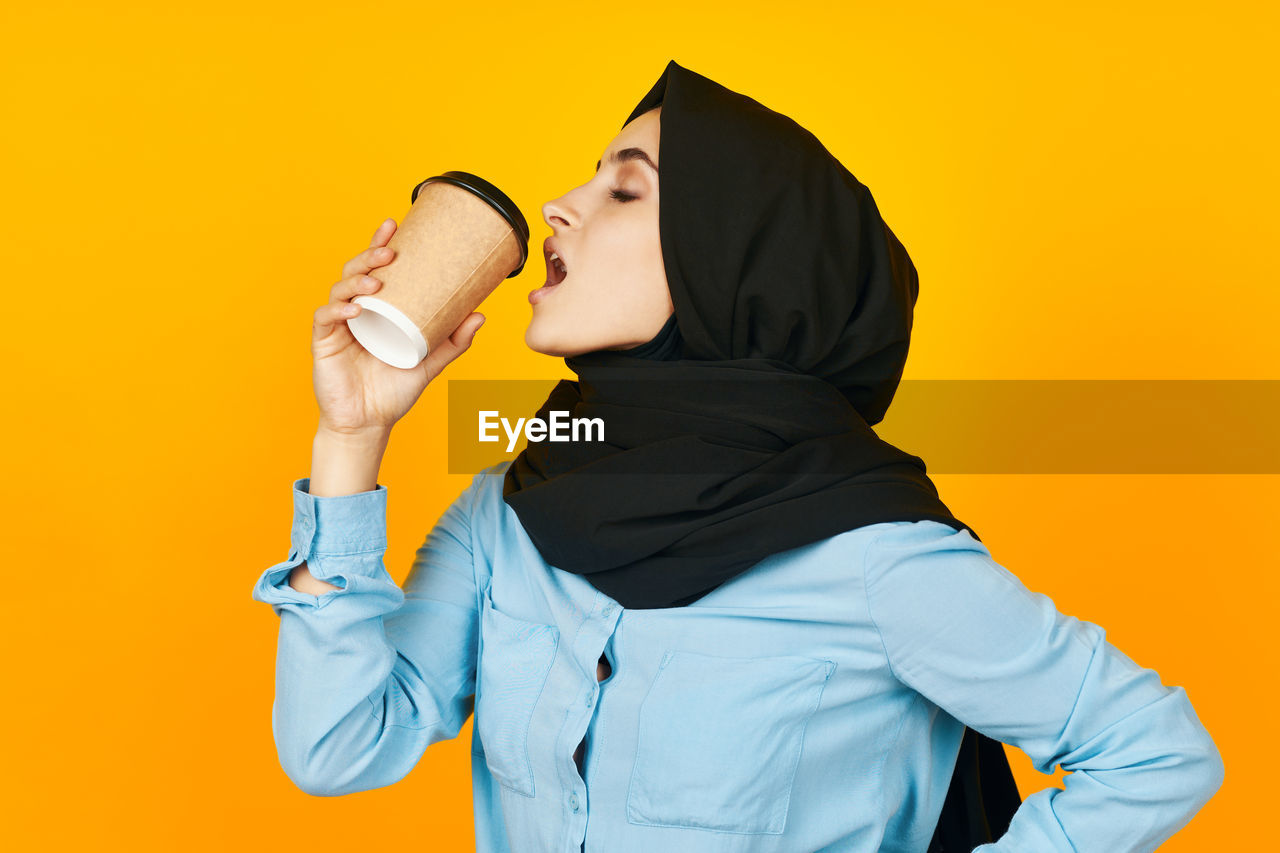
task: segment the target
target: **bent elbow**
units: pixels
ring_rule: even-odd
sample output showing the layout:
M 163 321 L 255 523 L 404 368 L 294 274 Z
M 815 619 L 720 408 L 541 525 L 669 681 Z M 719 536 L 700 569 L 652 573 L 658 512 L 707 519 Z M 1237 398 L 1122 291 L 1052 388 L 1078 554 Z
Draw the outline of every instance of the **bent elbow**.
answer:
M 1165 719 L 1146 721 L 1151 727 L 1150 731 L 1163 733 L 1168 745 L 1167 752 L 1169 769 L 1175 774 L 1168 777 L 1171 784 L 1170 796 L 1183 802 L 1190 814 L 1194 814 L 1216 794 L 1223 784 L 1225 773 L 1224 761 L 1218 746 L 1190 703 L 1188 695 L 1182 687 L 1174 687 L 1169 691 Z
M 1200 749 L 1196 751 L 1193 763 L 1196 771 L 1195 778 L 1197 782 L 1196 791 L 1197 808 L 1208 802 L 1222 786 L 1225 773 L 1225 765 L 1220 751 L 1212 739 L 1206 736 Z
M 337 769 L 313 762 L 301 764 L 286 764 L 282 759 L 281 766 L 286 775 L 299 790 L 311 796 L 322 797 L 338 797 L 389 785 L 398 779 L 385 779 L 372 775 L 368 771 L 353 767 Z
M 361 789 L 352 783 L 360 781 L 352 771 L 356 760 L 349 744 L 339 739 L 333 730 L 321 737 L 312 739 L 302 738 L 296 730 L 284 735 L 278 731 L 276 741 L 279 764 L 286 776 L 298 789 L 311 796 L 328 797 L 341 796 Z
M 311 796 L 320 797 L 330 797 L 339 796 L 345 793 L 336 789 L 320 775 L 314 775 L 304 772 L 300 772 L 296 769 L 283 768 L 286 776 L 290 779 L 299 790 Z
M 313 796 L 334 797 L 390 786 L 404 778 L 422 756 L 428 746 L 444 737 L 449 730 L 456 734 L 458 726 L 448 727 L 440 720 L 428 725 L 412 727 L 395 724 L 385 726 L 369 714 L 352 716 L 359 722 L 359 727 L 347 726 L 333 729 L 317 739 L 277 740 L 280 763 L 287 777 L 302 791 Z
M 1202 723 L 1183 692 L 1182 697 L 1187 704 L 1187 713 L 1193 724 L 1186 729 L 1189 743 L 1186 752 L 1186 767 L 1188 774 L 1188 785 L 1195 787 L 1188 793 L 1192 800 L 1197 811 L 1213 797 L 1223 784 L 1225 773 L 1225 765 L 1221 752 L 1207 728 Z
M 314 748 L 284 749 L 278 749 L 279 763 L 287 778 L 300 790 L 308 795 L 320 797 L 332 797 L 353 792 L 339 783 L 338 774 L 321 759 Z

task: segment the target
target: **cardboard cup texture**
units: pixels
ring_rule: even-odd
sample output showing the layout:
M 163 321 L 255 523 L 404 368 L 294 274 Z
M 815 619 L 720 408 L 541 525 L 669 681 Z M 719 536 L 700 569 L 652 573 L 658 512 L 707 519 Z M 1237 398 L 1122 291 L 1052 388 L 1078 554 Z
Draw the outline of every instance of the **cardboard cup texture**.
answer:
M 363 307 L 359 315 L 346 320 L 351 331 L 361 345 L 383 362 L 399 368 L 414 368 L 453 333 L 498 285 L 522 264 L 525 248 L 512 225 L 485 198 L 452 183 L 432 180 L 421 185 L 412 206 L 387 245 L 397 253 L 391 262 L 370 272 L 383 283 L 375 295 L 362 295 L 351 300 Z

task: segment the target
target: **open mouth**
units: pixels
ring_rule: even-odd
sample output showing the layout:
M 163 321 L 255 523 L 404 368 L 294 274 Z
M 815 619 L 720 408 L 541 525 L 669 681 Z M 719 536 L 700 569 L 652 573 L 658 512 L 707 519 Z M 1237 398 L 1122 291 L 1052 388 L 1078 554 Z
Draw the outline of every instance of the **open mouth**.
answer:
M 549 287 L 562 282 L 567 274 L 567 268 L 556 252 L 551 252 L 546 256 L 547 270 L 547 279 L 546 283 Z
M 529 294 L 529 300 L 531 304 L 536 304 L 541 298 L 564 280 L 567 275 L 567 267 L 557 252 L 546 249 L 544 253 L 546 264 L 546 283 Z

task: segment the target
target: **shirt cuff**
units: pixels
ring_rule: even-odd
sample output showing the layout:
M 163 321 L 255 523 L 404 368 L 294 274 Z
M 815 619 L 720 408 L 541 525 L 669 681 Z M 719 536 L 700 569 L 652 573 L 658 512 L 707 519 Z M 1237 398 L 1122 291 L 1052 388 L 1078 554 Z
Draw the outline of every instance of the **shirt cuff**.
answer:
M 255 600 L 272 604 L 276 613 L 302 605 L 321 607 L 334 598 L 354 592 L 372 593 L 388 597 L 396 604 L 403 600 L 403 594 L 387 572 L 383 560 L 386 548 L 386 487 L 379 485 L 373 490 L 344 496 L 320 497 L 310 495 L 308 477 L 293 482 L 294 514 L 289 557 L 286 561 L 265 570 L 255 583 L 253 594 Z M 317 595 L 294 590 L 288 581 L 293 569 L 304 562 L 312 576 L 339 588 Z
M 314 496 L 309 493 L 309 478 L 302 478 L 293 482 L 294 519 L 291 534 L 291 559 L 298 557 L 309 562 L 316 556 L 342 556 L 387 549 L 386 518 L 387 488 L 378 484 L 374 490 L 341 496 Z
M 291 596 L 302 595 L 311 600 L 317 597 L 299 593 L 288 584 L 288 578 L 293 568 L 306 561 L 311 576 L 344 589 L 349 589 L 348 579 L 354 576 L 378 578 L 385 574 L 382 557 L 387 547 L 386 532 L 387 488 L 379 484 L 374 490 L 341 496 L 315 496 L 309 493 L 310 478 L 301 478 L 293 482 L 294 515 L 290 539 L 291 547 L 287 561 L 265 572 L 258 588 L 268 596 L 272 587 Z

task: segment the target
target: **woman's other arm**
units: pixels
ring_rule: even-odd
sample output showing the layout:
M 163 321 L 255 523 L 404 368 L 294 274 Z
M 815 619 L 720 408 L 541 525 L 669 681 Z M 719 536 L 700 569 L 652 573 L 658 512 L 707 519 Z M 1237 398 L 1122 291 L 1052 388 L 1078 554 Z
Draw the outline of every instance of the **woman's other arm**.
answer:
M 1185 825 L 1221 786 L 1224 770 L 1220 753 L 1194 711 L 1183 687 L 1163 685 L 1156 671 L 1143 668 L 1106 641 L 1102 627 L 1059 613 L 1049 597 L 1029 591 L 1014 575 L 994 561 L 985 547 L 967 534 L 937 522 L 918 522 L 885 531 L 869 546 L 864 574 L 868 604 L 895 676 L 971 728 L 1026 751 L 1040 772 L 1051 773 L 1056 764 L 1068 771 L 1063 787 L 1038 791 L 1023 802 L 1002 839 L 977 847 L 975 853 L 1100 850 L 1116 853 L 1151 851 Z

